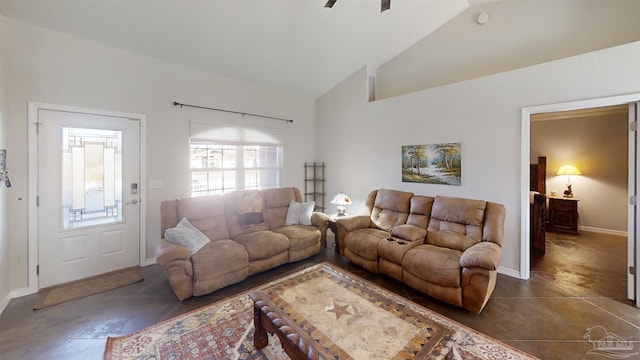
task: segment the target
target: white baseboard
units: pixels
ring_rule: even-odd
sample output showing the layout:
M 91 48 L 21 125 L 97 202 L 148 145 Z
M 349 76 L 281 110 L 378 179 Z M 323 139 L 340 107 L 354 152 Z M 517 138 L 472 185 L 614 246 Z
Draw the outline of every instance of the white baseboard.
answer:
M 507 268 L 500 266 L 498 269 L 498 273 L 512 277 L 519 279 L 521 279 L 521 277 L 520 272 L 509 268 Z
M 607 229 L 592 227 L 584 226 L 580 226 L 580 231 L 592 232 L 606 234 L 615 235 L 625 237 L 629 236 L 627 235 L 629 234 L 625 231 L 621 231 L 617 230 Z
M 9 293 L 11 299 L 25 296 L 37 293 L 39 289 L 33 289 L 26 287 L 28 288 L 23 288 L 14 290 Z
M 9 303 L 11 299 L 11 298 L 10 294 L 6 294 L 8 295 L 0 302 L 0 314 L 2 314 L 4 310 L 5 310 Z
M 30 295 L 37 292 L 37 290 L 35 291 L 29 288 L 20 288 L 22 289 L 17 289 L 10 292 L 5 298 L 0 301 L 0 315 L 5 310 L 9 303 L 11 299 L 17 298 L 28 295 Z
M 154 258 L 147 258 L 145 264 L 142 266 L 146 266 L 156 264 L 156 259 Z

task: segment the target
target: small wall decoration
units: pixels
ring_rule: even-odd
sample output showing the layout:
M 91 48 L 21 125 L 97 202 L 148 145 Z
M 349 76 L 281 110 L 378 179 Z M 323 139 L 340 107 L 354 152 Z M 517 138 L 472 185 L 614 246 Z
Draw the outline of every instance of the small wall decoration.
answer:
M 445 143 L 441 144 L 415 145 L 402 146 L 402 182 L 408 182 L 453 185 L 461 186 L 461 143 Z

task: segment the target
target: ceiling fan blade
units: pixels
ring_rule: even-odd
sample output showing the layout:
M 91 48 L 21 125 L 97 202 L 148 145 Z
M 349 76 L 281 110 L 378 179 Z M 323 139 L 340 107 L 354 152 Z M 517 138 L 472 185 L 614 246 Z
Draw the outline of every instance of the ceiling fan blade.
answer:
M 326 4 L 325 3 L 325 7 L 332 8 L 334 4 L 335 4 L 337 0 L 328 0 Z
M 383 12 L 390 9 L 390 1 L 392 0 L 381 0 L 381 12 Z

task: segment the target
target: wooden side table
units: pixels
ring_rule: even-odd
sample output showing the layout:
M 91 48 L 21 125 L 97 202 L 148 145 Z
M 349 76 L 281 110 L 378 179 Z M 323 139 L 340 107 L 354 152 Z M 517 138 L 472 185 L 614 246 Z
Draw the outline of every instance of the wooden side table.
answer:
M 549 221 L 547 229 L 549 231 L 553 231 L 577 234 L 579 234 L 578 225 L 579 214 L 578 211 L 578 203 L 579 199 L 574 198 L 554 197 L 549 197 Z
M 340 253 L 339 247 L 340 241 L 338 235 L 337 224 L 336 220 L 339 218 L 345 218 L 350 216 L 347 214 L 343 215 L 333 214 L 329 216 L 328 227 L 333 232 L 335 241 L 334 246 L 335 244 L 335 253 Z

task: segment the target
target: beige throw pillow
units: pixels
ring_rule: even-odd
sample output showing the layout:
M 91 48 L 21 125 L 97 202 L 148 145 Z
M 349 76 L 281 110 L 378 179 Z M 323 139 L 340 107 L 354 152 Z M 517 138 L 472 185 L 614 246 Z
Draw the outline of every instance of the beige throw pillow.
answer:
M 312 225 L 311 218 L 315 205 L 314 201 L 302 203 L 298 203 L 292 200 L 289 205 L 285 221 L 285 225 Z
M 199 251 L 200 249 L 210 241 L 208 237 L 202 233 L 199 229 L 192 225 L 186 218 L 182 218 L 180 222 L 173 228 L 165 229 L 165 237 L 169 242 L 186 247 L 192 255 Z

